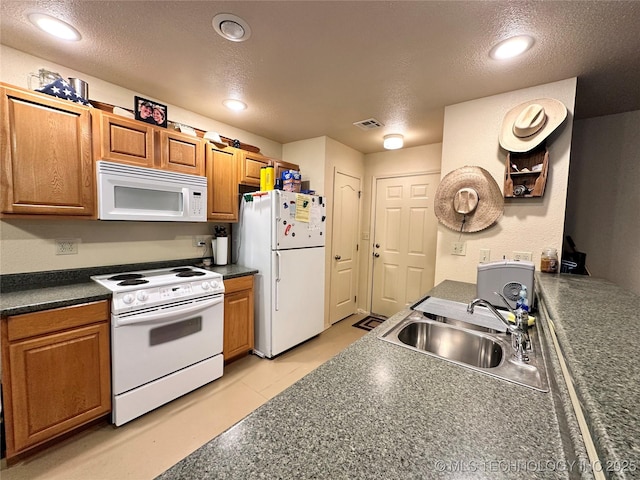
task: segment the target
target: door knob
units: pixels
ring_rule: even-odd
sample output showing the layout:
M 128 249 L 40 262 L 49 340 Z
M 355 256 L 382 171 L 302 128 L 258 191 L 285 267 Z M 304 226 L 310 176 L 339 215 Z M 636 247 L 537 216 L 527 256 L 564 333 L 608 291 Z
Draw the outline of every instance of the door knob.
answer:
M 341 256 L 339 255 L 335 255 L 335 260 L 340 260 L 341 258 Z
M 374 253 L 374 255 L 373 253 L 374 257 L 378 258 L 380 255 L 379 253 Z
M 380 246 L 377 242 L 375 245 L 375 248 L 380 248 Z

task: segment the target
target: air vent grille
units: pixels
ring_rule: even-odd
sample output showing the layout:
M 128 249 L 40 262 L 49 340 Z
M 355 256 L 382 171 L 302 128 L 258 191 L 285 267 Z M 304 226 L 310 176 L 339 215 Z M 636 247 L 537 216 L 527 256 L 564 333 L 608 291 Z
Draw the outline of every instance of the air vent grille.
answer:
M 384 124 L 374 118 L 371 118 L 364 120 L 352 123 L 356 126 L 363 130 L 370 130 L 379 128 L 383 126 L 384 126 Z

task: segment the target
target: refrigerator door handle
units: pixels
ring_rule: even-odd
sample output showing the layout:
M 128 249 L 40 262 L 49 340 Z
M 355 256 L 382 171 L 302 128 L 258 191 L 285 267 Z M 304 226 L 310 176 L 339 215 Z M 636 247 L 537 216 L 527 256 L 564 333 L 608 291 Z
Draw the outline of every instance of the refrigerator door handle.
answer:
M 279 251 L 276 251 L 276 267 L 275 290 L 275 310 L 279 312 L 279 291 L 278 287 L 280 280 L 280 260 L 281 256 Z

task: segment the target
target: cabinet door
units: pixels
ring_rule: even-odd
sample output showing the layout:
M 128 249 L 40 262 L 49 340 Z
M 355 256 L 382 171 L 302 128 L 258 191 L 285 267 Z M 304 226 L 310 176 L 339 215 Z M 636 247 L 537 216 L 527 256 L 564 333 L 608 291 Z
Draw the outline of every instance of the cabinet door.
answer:
M 104 112 L 96 112 L 93 117 L 93 129 L 94 133 L 93 144 L 95 160 L 104 160 L 150 168 L 154 167 L 155 152 L 154 137 L 154 127 L 144 123 Z
M 17 452 L 25 448 L 50 439 L 75 427 L 106 414 L 110 411 L 109 345 L 109 323 L 101 323 L 10 344 L 9 349 L 13 418 L 13 449 Z
M 274 160 L 274 167 L 275 179 L 282 178 L 282 172 L 289 170 L 294 170 L 299 171 L 300 169 L 299 165 L 286 162 L 279 160 Z
M 262 155 L 245 151 L 241 151 L 240 174 L 240 183 L 245 185 L 260 186 L 260 169 L 263 167 L 272 165 L 272 160 Z
M 160 169 L 181 173 L 205 176 L 205 164 L 204 155 L 205 141 L 199 138 L 183 134 L 162 129 L 159 133 L 160 137 Z
M 11 461 L 15 456 L 104 415 L 111 410 L 110 370 L 109 309 L 108 300 L 13 316 L 2 320 L 3 401 L 7 444 L 7 459 Z
M 228 148 L 220 149 L 212 145 L 207 145 L 206 166 L 206 174 L 208 182 L 208 219 L 213 221 L 232 222 L 238 222 L 238 206 L 239 200 L 238 196 L 237 159 L 236 150 L 232 148 Z
M 95 212 L 95 190 L 94 166 L 91 156 L 91 117 L 88 109 L 68 101 L 33 92 L 6 87 L 0 89 L 2 95 L 0 113 L 2 127 L 0 142 L 2 154 L 1 191 L 2 213 L 78 216 L 93 216 Z
M 253 276 L 248 276 L 225 281 L 224 329 L 223 356 L 226 364 L 249 352 L 254 346 L 254 305 Z

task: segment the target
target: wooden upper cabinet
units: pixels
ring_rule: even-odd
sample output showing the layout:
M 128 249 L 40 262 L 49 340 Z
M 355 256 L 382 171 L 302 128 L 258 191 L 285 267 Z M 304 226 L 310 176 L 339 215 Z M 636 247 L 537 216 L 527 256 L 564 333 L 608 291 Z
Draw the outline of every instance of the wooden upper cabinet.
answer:
M 207 194 L 208 202 L 208 220 L 224 222 L 238 222 L 238 180 L 237 176 L 238 166 L 237 167 L 238 159 L 237 150 L 231 147 L 223 148 L 218 148 L 212 144 L 207 144 L 206 149 L 206 175 L 208 183 L 208 190 Z
M 260 186 L 260 168 L 273 165 L 273 161 L 269 158 L 257 153 L 253 153 L 241 150 L 240 167 L 240 178 L 239 183 L 241 184 L 255 186 Z
M 93 136 L 94 156 L 95 160 L 104 160 L 144 167 L 153 168 L 155 156 L 154 127 L 140 122 L 101 111 L 96 111 L 93 116 Z
M 206 141 L 200 138 L 187 135 L 162 129 L 159 133 L 160 145 L 160 169 L 182 173 L 205 176 L 205 145 Z
M 91 155 L 91 119 L 89 108 L 42 94 L 4 85 L 0 86 L 1 100 L 0 111 L 1 133 L 0 144 L 2 153 L 0 182 L 1 190 L 1 211 L 8 214 L 34 214 L 95 217 L 95 190 L 94 167 Z
M 299 165 L 279 160 L 274 160 L 274 176 L 275 174 L 274 180 L 280 178 L 281 178 L 282 172 L 289 170 L 294 170 L 299 171 L 300 169 Z

